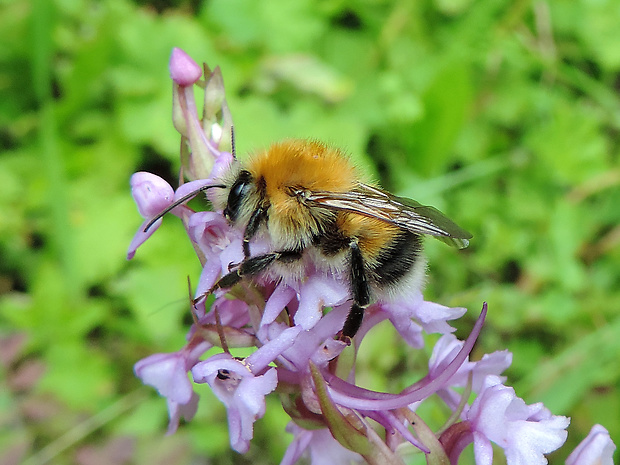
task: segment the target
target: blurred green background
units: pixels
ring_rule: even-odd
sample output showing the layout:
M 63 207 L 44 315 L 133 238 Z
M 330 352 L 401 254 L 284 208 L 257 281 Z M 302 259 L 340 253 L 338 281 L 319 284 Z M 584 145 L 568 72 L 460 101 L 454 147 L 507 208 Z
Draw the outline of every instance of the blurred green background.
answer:
M 291 437 L 283 431 L 287 421 L 276 397 L 269 400 L 266 417 L 258 422 L 251 452 L 243 457 L 229 451 L 225 410 L 205 388 L 197 417 L 171 437 L 164 436 L 167 420 L 165 401 L 133 376 L 132 364 L 151 353 L 180 349 L 188 326 L 187 277 L 198 280 L 199 266 L 179 221 L 171 217 L 130 263 L 124 259 L 129 240 L 141 222 L 130 195 L 128 181 L 134 170 L 150 170 L 177 184 L 179 138 L 170 121 L 171 93 L 167 64 L 172 46 L 182 47 L 198 61 L 221 66 L 236 130 L 238 152 L 243 154 L 285 137 L 315 137 L 345 148 L 368 173 L 393 192 L 436 206 L 475 235 L 470 247 L 461 253 L 428 239 L 430 267 L 426 298 L 445 304 L 470 308 L 457 324 L 459 337 L 465 337 L 484 300 L 489 303 L 489 316 L 473 357 L 508 347 L 515 355 L 508 381 L 528 403 L 543 401 L 554 413 L 572 416 L 567 446 L 549 459 L 559 464 L 596 422 L 606 426 L 617 443 L 620 439 L 620 188 L 620 97 L 620 8 L 616 0 L 396 0 L 255 1 L 5 0 L 0 1 L 0 447 L 1 463 L 115 464 L 278 463 Z M 396 390 L 417 379 L 425 362 L 400 343 L 386 324 L 369 339 L 360 357 L 360 382 L 371 388 Z M 426 415 L 443 417 L 446 411 L 427 411 Z

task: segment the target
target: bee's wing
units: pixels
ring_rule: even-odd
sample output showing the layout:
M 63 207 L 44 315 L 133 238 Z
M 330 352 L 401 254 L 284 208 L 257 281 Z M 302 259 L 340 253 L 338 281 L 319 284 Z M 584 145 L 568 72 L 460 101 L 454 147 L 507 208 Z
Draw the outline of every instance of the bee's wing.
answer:
M 422 205 L 415 201 L 405 198 L 395 196 L 381 189 L 364 184 L 358 184 L 354 189 L 348 192 L 312 192 L 306 195 L 305 201 L 330 209 L 353 212 L 382 220 L 415 233 L 431 235 L 451 245 L 461 248 L 466 248 L 472 235 L 458 226 L 434 207 Z

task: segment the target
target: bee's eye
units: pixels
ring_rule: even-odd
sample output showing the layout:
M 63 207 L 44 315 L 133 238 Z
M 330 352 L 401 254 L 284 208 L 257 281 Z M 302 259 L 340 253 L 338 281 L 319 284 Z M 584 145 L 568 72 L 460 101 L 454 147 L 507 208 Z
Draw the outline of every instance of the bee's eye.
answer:
M 251 187 L 252 177 L 248 171 L 243 170 L 239 174 L 238 178 L 232 186 L 228 196 L 227 205 L 224 211 L 225 216 L 231 221 L 235 221 L 238 215 L 242 203 L 245 197 L 246 198 Z

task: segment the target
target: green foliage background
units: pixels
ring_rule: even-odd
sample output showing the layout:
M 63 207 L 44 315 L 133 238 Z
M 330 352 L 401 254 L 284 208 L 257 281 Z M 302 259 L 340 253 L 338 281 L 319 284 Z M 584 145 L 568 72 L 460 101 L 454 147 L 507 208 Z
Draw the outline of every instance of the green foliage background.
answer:
M 347 149 L 368 174 L 393 191 L 436 206 L 475 234 L 470 248 L 459 253 L 431 240 L 426 242 L 431 265 L 426 298 L 471 309 L 458 324 L 458 334 L 465 337 L 483 301 L 488 301 L 490 312 L 474 357 L 507 347 L 515 354 L 508 381 L 528 403 L 542 401 L 555 413 L 573 417 L 567 447 L 550 458 L 559 464 L 595 423 L 602 423 L 620 442 L 620 226 L 620 176 L 618 135 L 620 130 L 620 8 L 615 0 L 384 0 L 258 1 L 2 0 L 0 4 L 0 332 L 1 345 L 0 446 L 5 463 L 168 463 L 278 463 L 291 437 L 283 431 L 287 420 L 275 398 L 269 402 L 267 416 L 256 424 L 256 438 L 247 457 L 229 452 L 224 408 L 204 388 L 198 417 L 173 436 L 164 437 L 167 418 L 165 402 L 133 376 L 132 365 L 144 355 L 181 348 L 188 323 L 186 276 L 198 280 L 199 266 L 180 224 L 171 217 L 130 263 L 125 260 L 126 247 L 141 221 L 129 194 L 128 179 L 135 170 L 151 170 L 174 182 L 178 168 L 178 136 L 170 123 L 171 91 L 166 62 L 172 48 L 179 45 L 198 61 L 221 66 L 241 154 L 286 137 L 320 138 Z M 360 381 L 371 388 L 396 390 L 415 379 L 419 363 L 386 326 L 364 348 Z

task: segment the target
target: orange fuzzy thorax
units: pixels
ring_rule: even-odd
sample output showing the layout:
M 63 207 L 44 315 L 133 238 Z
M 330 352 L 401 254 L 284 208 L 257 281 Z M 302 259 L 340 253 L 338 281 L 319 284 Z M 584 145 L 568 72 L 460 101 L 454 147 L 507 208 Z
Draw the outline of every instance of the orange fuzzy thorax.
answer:
M 296 187 L 303 188 L 313 191 L 321 191 L 340 192 L 350 190 L 358 178 L 355 168 L 346 156 L 340 151 L 317 141 L 292 140 L 274 144 L 267 150 L 251 158 L 249 165 L 249 169 L 255 179 L 264 178 L 267 188 L 267 196 L 272 199 L 281 193 L 284 187 Z
M 303 140 L 291 140 L 274 144 L 267 150 L 252 157 L 246 167 L 257 184 L 264 183 L 266 198 L 269 202 L 271 212 L 268 226 L 271 237 L 275 244 L 286 247 L 305 246 L 310 244 L 313 235 L 321 233 L 321 216 L 334 214 L 323 209 L 312 209 L 300 204 L 300 198 L 291 195 L 290 189 L 306 190 L 314 192 L 320 191 L 339 192 L 350 191 L 358 180 L 356 169 L 343 153 L 320 142 Z

